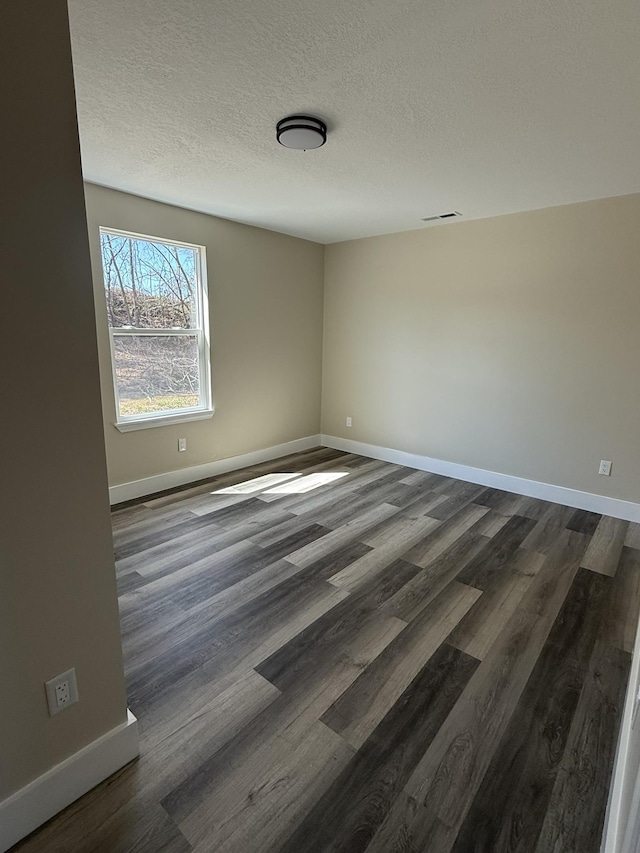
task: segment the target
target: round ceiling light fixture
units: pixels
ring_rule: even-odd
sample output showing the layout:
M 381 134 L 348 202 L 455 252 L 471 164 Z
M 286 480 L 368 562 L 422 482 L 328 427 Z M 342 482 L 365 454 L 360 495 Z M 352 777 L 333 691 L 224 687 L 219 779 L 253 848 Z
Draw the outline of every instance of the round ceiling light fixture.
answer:
M 298 150 L 306 150 L 319 148 L 326 143 L 327 129 L 326 124 L 317 118 L 304 115 L 291 115 L 279 121 L 276 127 L 276 137 L 278 142 L 285 147 Z

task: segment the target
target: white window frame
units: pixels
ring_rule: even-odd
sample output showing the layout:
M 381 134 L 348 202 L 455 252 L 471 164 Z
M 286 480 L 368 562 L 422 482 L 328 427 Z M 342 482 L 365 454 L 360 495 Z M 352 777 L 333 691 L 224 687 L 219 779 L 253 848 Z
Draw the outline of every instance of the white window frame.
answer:
M 182 241 L 131 232 L 100 225 L 100 264 L 103 274 L 103 294 L 105 293 L 104 272 L 102 260 L 102 235 L 106 234 L 196 250 L 197 303 L 199 322 L 198 328 L 184 329 L 180 328 L 164 329 L 154 329 L 131 327 L 109 327 L 110 352 L 112 379 L 115 401 L 116 421 L 114 425 L 121 433 L 141 429 L 212 418 L 215 410 L 213 404 L 211 386 L 211 369 L 209 323 L 209 306 L 206 268 L 206 247 Z M 198 406 L 155 413 L 146 413 L 138 415 L 121 415 L 114 352 L 114 336 L 196 336 L 198 343 L 200 394 L 200 402 Z

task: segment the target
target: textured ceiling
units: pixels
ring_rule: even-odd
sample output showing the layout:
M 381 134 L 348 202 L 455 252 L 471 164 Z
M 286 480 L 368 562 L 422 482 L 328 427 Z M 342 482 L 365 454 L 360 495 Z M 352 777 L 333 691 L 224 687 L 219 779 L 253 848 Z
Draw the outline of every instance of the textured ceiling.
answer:
M 640 2 L 634 0 L 365 0 L 69 0 L 84 171 L 88 180 L 167 202 L 323 242 L 423 227 L 420 217 L 457 209 L 470 219 L 640 191 Z M 275 142 L 276 120 L 300 110 L 326 119 L 330 135 L 324 148 L 306 153 L 284 149 Z

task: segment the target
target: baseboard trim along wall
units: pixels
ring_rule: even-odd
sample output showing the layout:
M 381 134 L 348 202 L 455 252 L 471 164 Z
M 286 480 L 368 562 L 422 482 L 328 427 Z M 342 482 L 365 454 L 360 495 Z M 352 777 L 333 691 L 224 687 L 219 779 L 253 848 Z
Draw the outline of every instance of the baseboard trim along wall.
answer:
M 329 435 L 321 434 L 320 443 L 324 446 L 381 460 L 482 485 L 561 504 L 635 522 L 640 522 L 640 504 L 555 485 L 535 481 L 384 447 Z
M 129 710 L 127 721 L 108 732 L 48 771 L 0 803 L 0 853 L 6 851 L 16 843 L 139 755 L 139 745 L 137 719 Z
M 203 480 L 235 470 L 244 468 L 320 446 L 320 435 L 312 435 L 278 445 L 199 465 L 164 473 L 146 478 L 110 487 L 109 492 L 111 505 L 116 504 L 172 488 Z

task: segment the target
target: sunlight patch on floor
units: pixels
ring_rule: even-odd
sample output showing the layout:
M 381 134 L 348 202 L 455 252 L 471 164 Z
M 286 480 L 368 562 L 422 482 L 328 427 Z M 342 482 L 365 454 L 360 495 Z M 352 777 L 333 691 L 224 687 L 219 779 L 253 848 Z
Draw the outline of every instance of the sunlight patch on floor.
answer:
M 319 473 L 311 474 L 269 489 L 265 490 L 265 494 L 301 494 L 312 490 L 321 486 L 329 484 L 348 475 L 349 472 L 333 472 L 329 473 Z
M 300 477 L 300 473 L 277 473 L 257 477 L 247 481 L 212 492 L 211 494 L 249 494 L 262 491 L 291 479 Z

